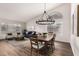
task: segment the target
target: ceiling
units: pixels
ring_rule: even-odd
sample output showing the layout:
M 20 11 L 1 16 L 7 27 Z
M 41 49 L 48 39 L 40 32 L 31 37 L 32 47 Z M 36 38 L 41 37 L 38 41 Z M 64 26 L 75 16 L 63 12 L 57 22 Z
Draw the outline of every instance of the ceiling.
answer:
M 5 19 L 11 20 L 22 21 L 23 22 L 27 21 L 36 16 L 43 13 L 44 9 L 44 4 L 42 3 L 0 3 L 0 19 L 4 19 L 7 20 Z M 52 9 L 60 5 L 60 3 L 54 4 L 56 3 L 51 4 L 51 3 L 47 4 L 46 5 L 46 9 L 47 11 Z

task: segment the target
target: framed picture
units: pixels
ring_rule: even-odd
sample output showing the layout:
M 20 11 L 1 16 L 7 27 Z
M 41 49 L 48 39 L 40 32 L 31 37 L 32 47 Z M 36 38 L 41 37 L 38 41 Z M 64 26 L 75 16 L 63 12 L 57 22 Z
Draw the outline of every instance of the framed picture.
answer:
M 77 36 L 79 36 L 79 4 L 77 7 Z
M 74 13 L 72 16 L 72 34 L 74 34 Z

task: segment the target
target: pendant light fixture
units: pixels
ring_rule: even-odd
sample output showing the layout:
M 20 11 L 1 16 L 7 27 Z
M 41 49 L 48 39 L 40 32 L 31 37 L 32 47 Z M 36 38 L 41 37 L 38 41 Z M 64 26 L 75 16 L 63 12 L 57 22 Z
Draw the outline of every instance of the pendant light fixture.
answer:
M 47 14 L 46 9 L 46 3 L 44 3 L 44 12 L 41 16 L 36 22 L 36 24 L 43 25 L 50 25 L 55 23 L 55 19 L 54 21 L 53 18 Z

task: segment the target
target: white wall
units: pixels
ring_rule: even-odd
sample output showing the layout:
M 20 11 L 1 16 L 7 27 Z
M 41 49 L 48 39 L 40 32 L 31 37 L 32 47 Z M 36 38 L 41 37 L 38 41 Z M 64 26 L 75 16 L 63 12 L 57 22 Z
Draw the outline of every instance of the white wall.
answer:
M 57 33 L 56 41 L 57 40 L 58 41 L 69 42 L 70 40 L 71 27 L 71 20 L 70 22 L 71 18 L 70 15 L 71 17 L 71 5 L 69 4 L 65 4 L 63 5 L 58 8 L 57 8 L 54 10 L 52 11 L 57 11 L 61 13 L 62 13 L 63 17 L 62 19 L 58 20 L 58 22 L 62 22 L 62 26 L 60 30 L 60 33 Z
M 62 26 L 63 25 L 61 29 L 63 29 L 59 31 L 62 33 L 57 33 L 56 41 L 57 39 L 57 41 L 68 42 L 70 41 L 70 37 L 71 29 L 70 31 L 71 27 L 70 25 L 71 21 L 70 22 L 71 16 L 70 18 L 71 14 L 71 8 L 70 4 L 64 4 L 56 8 L 49 11 L 47 12 L 49 13 L 53 13 L 51 12 L 57 11 L 61 13 L 62 13 L 63 17 L 62 19 L 58 20 L 55 21 L 62 22 Z M 41 25 L 38 25 L 34 22 L 39 18 L 37 17 L 35 18 L 34 18 L 28 21 L 27 24 L 27 30 L 34 30 L 38 32 L 47 32 L 47 26 L 42 25 L 44 26 Z M 60 35 L 61 34 L 63 35 Z
M 26 26 L 27 25 L 23 22 L 16 21 L 4 19 L 0 18 L 0 34 L 8 33 L 9 32 L 13 32 L 14 28 L 14 26 L 15 26 L 19 25 L 21 28 L 21 30 L 25 28 Z M 2 24 L 8 25 L 8 31 L 6 32 L 7 31 L 3 32 L 1 30 L 1 28 Z
M 77 37 L 77 5 L 79 5 L 79 4 L 72 4 L 72 11 L 71 16 L 72 20 L 71 18 L 72 25 L 71 23 L 72 27 L 72 30 L 70 31 L 73 31 L 73 30 L 74 29 L 74 32 L 75 33 L 71 32 L 71 41 L 70 41 L 73 52 L 75 56 L 79 56 L 79 37 Z M 74 28 L 73 28 L 73 15 L 74 13 Z

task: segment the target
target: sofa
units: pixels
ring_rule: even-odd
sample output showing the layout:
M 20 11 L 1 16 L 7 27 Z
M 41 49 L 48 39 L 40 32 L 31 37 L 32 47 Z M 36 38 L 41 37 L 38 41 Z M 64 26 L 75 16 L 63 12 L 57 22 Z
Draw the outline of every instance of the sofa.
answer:
M 24 40 L 23 37 L 22 33 L 18 32 L 14 32 L 16 33 L 7 33 L 6 38 L 8 40 L 14 40 L 12 39 L 19 40 Z
M 6 38 L 8 40 L 13 40 L 14 38 L 13 34 L 11 33 L 7 33 Z
M 34 31 L 27 31 L 23 33 L 24 37 L 29 38 L 34 36 L 35 34 L 36 36 L 36 32 Z

